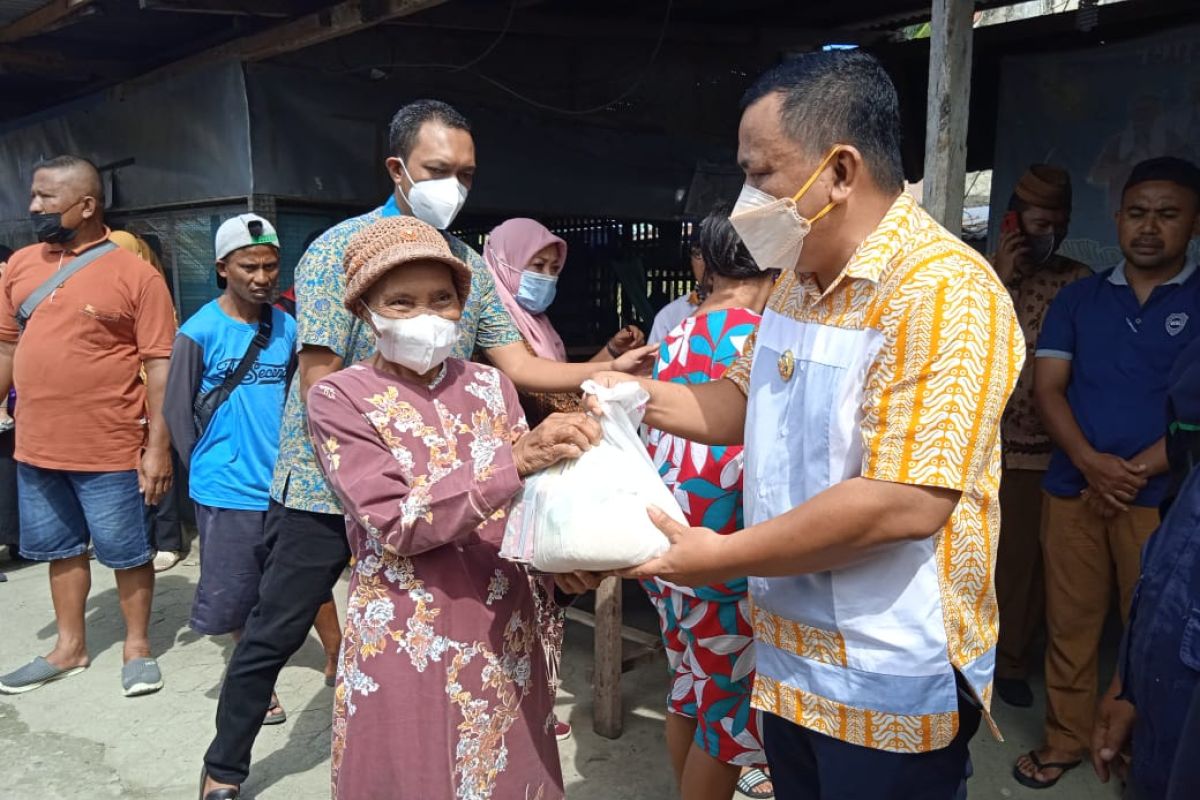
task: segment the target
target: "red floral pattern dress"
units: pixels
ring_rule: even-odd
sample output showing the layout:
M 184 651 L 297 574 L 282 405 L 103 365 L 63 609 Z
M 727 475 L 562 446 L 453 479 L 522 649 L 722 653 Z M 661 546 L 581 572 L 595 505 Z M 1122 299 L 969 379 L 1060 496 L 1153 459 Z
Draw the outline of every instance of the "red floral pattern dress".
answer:
M 641 582 L 657 610 L 672 677 L 667 709 L 672 713 L 697 720 L 694 745 L 721 762 L 745 766 L 766 764 L 760 731 L 761 713 L 750 707 L 754 676 L 754 645 L 747 586 L 745 578 L 716 586 L 683 588 L 655 579 Z M 666 483 L 673 491 L 691 525 L 709 528 L 719 533 L 732 533 L 742 528 L 742 447 L 709 447 L 650 428 L 647 447 Z M 694 384 L 720 379 L 745 348 L 747 339 L 759 324 L 759 315 L 747 309 L 725 309 L 686 318 L 663 342 L 655 369 L 657 380 Z
M 548 594 L 522 568 L 498 557 L 507 507 L 521 487 L 510 443 L 527 429 L 514 386 L 494 368 L 450 359 L 441 377 L 430 386 L 409 383 L 364 364 L 328 376 L 308 396 L 309 423 L 321 465 L 346 512 L 348 540 L 355 559 L 334 705 L 332 775 L 334 800 L 369 800 L 386 797 L 441 798 L 448 800 L 560 800 L 564 793 L 553 724 L 542 603 Z

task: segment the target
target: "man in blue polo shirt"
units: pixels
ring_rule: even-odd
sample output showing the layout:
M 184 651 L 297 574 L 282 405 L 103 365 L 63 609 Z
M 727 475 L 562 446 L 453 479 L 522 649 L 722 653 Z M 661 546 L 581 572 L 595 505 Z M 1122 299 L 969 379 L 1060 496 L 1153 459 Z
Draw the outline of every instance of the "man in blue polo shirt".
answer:
M 1141 162 L 1130 173 L 1116 218 L 1123 260 L 1117 267 L 1063 288 L 1049 309 L 1036 350 L 1035 395 L 1039 411 L 1056 447 L 1043 485 L 1046 495 L 1042 521 L 1048 641 L 1046 660 L 1047 710 L 1044 745 L 1018 760 L 1013 776 L 1024 785 L 1045 789 L 1078 763 L 1088 748 L 1096 702 L 1099 640 L 1116 578 L 1123 618 L 1127 615 L 1139 572 L 1141 547 L 1159 523 L 1158 510 L 1169 483 L 1165 443 L 1167 379 L 1173 365 L 1186 346 L 1200 334 L 1200 276 L 1187 248 L 1200 229 L 1200 169 L 1183 159 L 1164 157 Z

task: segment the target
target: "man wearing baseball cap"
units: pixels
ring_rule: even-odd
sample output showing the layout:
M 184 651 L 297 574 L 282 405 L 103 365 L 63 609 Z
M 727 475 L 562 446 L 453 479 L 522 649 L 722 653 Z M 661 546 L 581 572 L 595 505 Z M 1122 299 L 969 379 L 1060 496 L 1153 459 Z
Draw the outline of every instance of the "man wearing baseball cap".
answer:
M 225 221 L 218 229 L 215 238 L 216 272 L 218 289 L 227 290 L 227 278 L 222 268 L 229 256 L 244 248 L 267 248 L 257 250 L 256 254 L 265 257 L 268 249 L 274 256 L 274 274 L 267 287 L 265 283 L 256 284 L 256 288 L 274 290 L 278 277 L 278 258 L 279 240 L 276 230 L 268 220 L 253 213 L 244 213 Z
M 215 236 L 216 280 L 223 292 L 184 323 L 174 343 L 163 409 L 174 446 L 191 473 L 190 487 L 200 539 L 201 571 L 189 625 L 201 634 L 238 636 L 257 599 L 259 581 L 267 550 L 264 540 L 264 523 L 296 333 L 295 320 L 272 305 L 279 275 L 279 238 L 270 222 L 249 212 L 226 220 Z M 286 715 L 274 698 L 263 724 L 282 723 Z

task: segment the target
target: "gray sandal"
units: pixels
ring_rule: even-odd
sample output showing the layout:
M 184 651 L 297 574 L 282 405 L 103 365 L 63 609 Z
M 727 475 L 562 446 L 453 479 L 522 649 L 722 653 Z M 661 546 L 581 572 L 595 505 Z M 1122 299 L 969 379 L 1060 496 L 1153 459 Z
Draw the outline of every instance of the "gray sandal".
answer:
M 163 687 L 163 679 L 156 660 L 152 658 L 134 658 L 122 667 L 122 683 L 125 697 L 132 697 L 155 693 Z
M 43 657 L 39 656 L 34 658 L 31 662 L 8 674 L 0 677 L 0 694 L 19 694 L 34 690 L 50 682 L 75 675 L 85 670 L 86 666 L 75 667 L 66 669 L 60 669 L 54 666 Z
M 770 776 L 763 770 L 759 768 L 753 768 L 744 772 L 739 778 L 736 785 L 737 793 L 755 800 L 768 800 L 774 797 L 774 792 L 759 787 L 772 782 Z
M 264 718 L 262 725 L 275 725 L 284 723 L 287 719 L 287 714 L 277 697 L 273 696 Z

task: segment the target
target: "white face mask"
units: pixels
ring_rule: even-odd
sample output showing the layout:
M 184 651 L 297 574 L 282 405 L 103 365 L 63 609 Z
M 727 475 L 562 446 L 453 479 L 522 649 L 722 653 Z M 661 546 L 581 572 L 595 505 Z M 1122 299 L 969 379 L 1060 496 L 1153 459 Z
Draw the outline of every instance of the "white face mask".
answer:
M 401 193 L 415 217 L 440 230 L 445 230 L 451 225 L 467 199 L 468 190 L 457 178 L 453 177 L 415 182 L 403 161 L 399 161 L 412 186 L 408 195 Z
M 809 220 L 799 214 L 796 203 L 811 187 L 838 150 L 834 148 L 824 158 L 814 173 L 793 197 L 777 198 L 747 184 L 744 185 L 730 217 L 731 223 L 761 270 L 773 269 L 792 270 L 797 266 L 805 237 L 809 234 L 812 224 L 827 214 L 836 205 L 831 202 Z
M 425 314 L 403 319 L 385 317 L 368 308 L 372 322 L 377 332 L 377 346 L 380 353 L 386 360 L 405 367 L 423 375 L 449 358 L 459 338 L 458 323 L 436 315 Z

